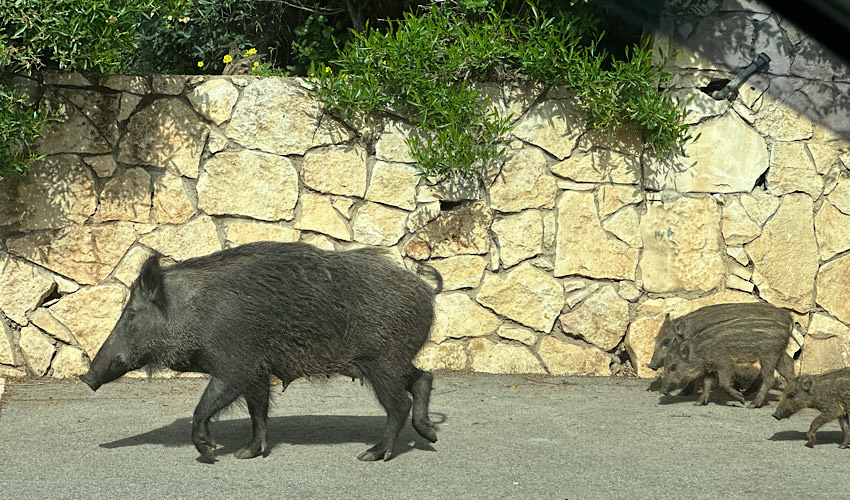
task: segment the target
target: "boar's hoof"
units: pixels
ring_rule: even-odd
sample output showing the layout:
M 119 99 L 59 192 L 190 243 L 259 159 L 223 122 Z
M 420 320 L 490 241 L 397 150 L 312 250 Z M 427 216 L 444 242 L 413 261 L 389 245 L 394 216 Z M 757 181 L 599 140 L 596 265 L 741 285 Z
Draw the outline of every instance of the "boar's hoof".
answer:
M 814 443 L 810 441 L 807 441 L 805 444 L 805 446 L 809 448 L 813 448 L 814 447 Z
M 360 454 L 357 458 L 361 461 L 377 461 L 382 459 L 386 461 L 392 458 L 392 454 L 389 450 L 382 449 L 371 448 Z
M 216 461 L 213 451 L 214 447 L 207 445 L 202 445 L 199 449 L 202 460 L 208 463 L 215 463 Z
M 254 448 L 247 446 L 242 448 L 235 452 L 235 457 L 239 459 L 248 459 L 256 457 L 262 455 L 262 450 L 258 448 Z
M 840 446 L 839 444 L 839 449 L 850 449 L 850 445 L 846 444 L 841 444 Z

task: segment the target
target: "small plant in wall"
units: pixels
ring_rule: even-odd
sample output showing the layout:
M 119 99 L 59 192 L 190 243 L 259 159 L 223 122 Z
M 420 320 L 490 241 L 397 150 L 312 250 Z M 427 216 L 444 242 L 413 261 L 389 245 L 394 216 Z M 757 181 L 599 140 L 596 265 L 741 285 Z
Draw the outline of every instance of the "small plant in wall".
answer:
M 562 87 L 575 92 L 586 112 L 588 127 L 609 132 L 625 124 L 637 125 L 650 153 L 662 158 L 678 152 L 692 138 L 675 101 L 658 89 L 664 87 L 669 76 L 652 63 L 652 52 L 647 43 L 635 45 L 617 60 L 602 47 L 603 34 L 577 10 L 574 16 L 564 12 L 550 17 L 530 2 L 512 16 L 506 13 L 504 3 L 497 7 L 486 1 L 447 0 L 434 3 L 417 15 L 410 13 L 383 32 L 367 29 L 354 35 L 333 61 L 311 67 L 310 76 L 314 96 L 328 109 L 337 111 L 348 117 L 386 115 L 401 117 L 422 132 L 406 141 L 423 177 L 433 183 L 454 175 L 479 176 L 504 152 L 503 140 L 511 128 L 512 116 L 504 116 L 474 88 L 477 82 L 539 81 L 548 87 Z

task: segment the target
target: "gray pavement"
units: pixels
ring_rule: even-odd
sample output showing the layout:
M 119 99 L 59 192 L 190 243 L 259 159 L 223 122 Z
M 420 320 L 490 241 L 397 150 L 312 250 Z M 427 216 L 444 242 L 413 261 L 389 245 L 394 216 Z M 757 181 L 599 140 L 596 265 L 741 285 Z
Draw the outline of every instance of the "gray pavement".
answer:
M 237 460 L 232 453 L 248 441 L 251 427 L 244 408 L 236 406 L 211 425 L 212 435 L 220 445 L 217 464 L 201 464 L 190 441 L 190 415 L 206 383 L 202 380 L 126 380 L 107 384 L 94 394 L 81 383 L 8 379 L 0 404 L 0 494 L 5 498 L 268 498 L 551 498 L 555 499 L 610 498 L 846 498 L 850 492 L 850 451 L 837 448 L 842 438 L 837 421 L 823 427 L 814 450 L 804 447 L 805 433 L 816 412 L 808 410 L 778 423 L 771 417 L 778 393 L 766 408 L 746 410 L 718 396 L 706 407 L 691 406 L 696 397 L 664 398 L 647 390 L 648 381 L 600 378 L 531 377 L 438 373 L 432 397 L 431 418 L 438 423 L 439 441 L 432 445 L 418 436 L 408 422 L 400 437 L 399 455 L 389 462 L 361 463 L 355 457 L 376 441 L 386 418 L 370 390 L 341 377 L 322 384 L 297 381 L 282 395 L 276 395 L 269 422 L 269 455 L 264 458 Z

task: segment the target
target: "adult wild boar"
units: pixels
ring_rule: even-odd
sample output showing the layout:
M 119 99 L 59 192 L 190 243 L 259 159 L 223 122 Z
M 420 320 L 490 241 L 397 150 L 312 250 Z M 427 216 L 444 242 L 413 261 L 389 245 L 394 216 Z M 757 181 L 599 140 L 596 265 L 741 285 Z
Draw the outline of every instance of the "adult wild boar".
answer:
M 414 367 L 412 360 L 428 337 L 434 317 L 434 296 L 442 288 L 442 278 L 434 268 L 422 266 L 436 283 L 436 290 L 374 249 L 335 252 L 323 251 L 306 244 L 261 242 L 243 245 L 161 268 L 157 255 L 144 262 L 120 318 L 81 379 L 94 390 L 131 370 L 146 366 L 209 373 L 210 381 L 193 414 L 192 441 L 203 458 L 213 463 L 215 446 L 208 428 L 211 417 L 243 395 L 252 421 L 253 438 L 235 454 L 239 459 L 261 455 L 266 447 L 266 428 L 271 374 L 281 378 L 285 386 L 295 379 L 339 373 L 368 380 L 388 416 L 382 439 L 357 457 L 363 461 L 390 460 L 400 428 L 411 409 L 408 391 L 412 396 L 412 423 L 417 432 L 432 443 L 437 441 L 434 425 L 427 415 L 433 376 Z
M 806 374 L 798 377 L 788 384 L 773 415 L 778 420 L 784 419 L 805 408 L 815 408 L 821 412 L 812 422 L 806 435 L 807 439 L 806 446 L 813 447 L 816 441 L 816 431 L 825 424 L 833 420 L 838 420 L 844 436 L 841 448 L 850 448 L 850 385 L 850 368 L 839 368 L 817 375 Z

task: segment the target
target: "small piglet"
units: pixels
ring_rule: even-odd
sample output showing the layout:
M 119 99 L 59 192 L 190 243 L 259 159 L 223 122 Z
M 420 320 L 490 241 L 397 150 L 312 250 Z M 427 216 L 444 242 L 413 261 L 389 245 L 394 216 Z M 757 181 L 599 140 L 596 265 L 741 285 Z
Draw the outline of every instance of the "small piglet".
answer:
M 434 298 L 442 286 L 442 277 L 431 266 L 421 266 L 436 283 L 436 290 L 413 273 L 395 264 L 376 249 L 363 249 L 341 252 L 322 251 L 306 244 L 261 242 L 244 245 L 162 268 L 156 255 L 145 261 L 118 322 L 94 358 L 89 371 L 80 378 L 94 390 L 134 369 L 149 366 L 208 373 L 211 379 L 193 414 L 192 441 L 203 458 L 214 463 L 214 444 L 208 428 L 211 417 L 243 395 L 253 425 L 253 438 L 236 453 L 237 458 L 251 458 L 264 453 L 271 374 L 279 377 L 285 386 L 297 378 L 342 374 L 368 381 L 388 416 L 382 439 L 357 457 L 363 461 L 390 460 L 399 431 L 411 409 L 408 391 L 412 396 L 412 423 L 417 432 L 432 443 L 438 440 L 428 412 L 433 375 L 415 368 L 412 361 L 429 336 L 434 317 Z
M 850 409 L 850 368 L 840 368 L 817 375 L 808 374 L 797 377 L 787 386 L 773 415 L 778 420 L 784 419 L 805 408 L 814 408 L 822 412 L 812 422 L 807 434 L 807 441 L 806 446 L 813 447 L 816 441 L 816 431 L 825 424 L 833 420 L 838 420 L 844 435 L 840 448 L 850 448 L 850 417 L 848 413 Z

